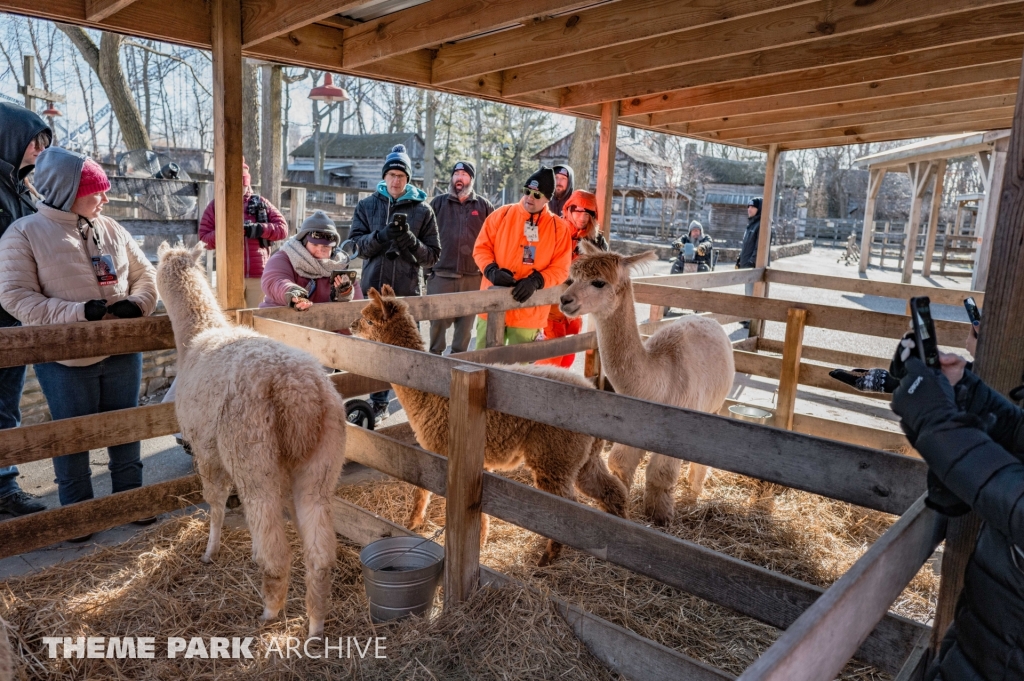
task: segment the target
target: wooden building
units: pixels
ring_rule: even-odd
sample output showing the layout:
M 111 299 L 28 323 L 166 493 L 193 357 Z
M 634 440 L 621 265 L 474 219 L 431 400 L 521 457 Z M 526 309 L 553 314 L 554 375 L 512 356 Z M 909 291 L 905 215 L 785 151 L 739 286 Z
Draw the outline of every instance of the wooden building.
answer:
M 395 145 L 404 144 L 413 164 L 411 181 L 422 187 L 423 177 L 424 142 L 417 133 L 393 133 L 358 135 L 330 133 L 321 133 L 321 145 L 324 150 L 323 178 L 326 185 L 352 188 L 358 191 L 373 191 L 381 179 L 381 170 L 385 159 Z M 303 142 L 290 153 L 291 161 L 288 166 L 288 180 L 296 183 L 314 184 L 314 141 L 310 138 Z

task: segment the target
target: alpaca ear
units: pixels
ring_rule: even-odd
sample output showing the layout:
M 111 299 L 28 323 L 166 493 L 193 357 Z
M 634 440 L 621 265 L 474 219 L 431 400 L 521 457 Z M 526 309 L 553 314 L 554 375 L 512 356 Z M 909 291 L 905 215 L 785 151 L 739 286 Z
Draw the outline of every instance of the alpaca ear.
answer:
M 587 240 L 581 240 L 579 243 L 579 249 L 582 255 L 597 255 L 603 253 L 601 249 Z
M 371 287 L 367 294 L 368 298 L 374 303 L 380 307 L 382 304 L 380 293 L 378 292 L 376 288 Z
M 158 246 L 157 253 L 159 259 L 162 260 L 167 252 L 171 250 L 171 247 L 167 241 L 165 240 Z
M 394 290 L 390 284 L 384 284 L 382 287 L 382 293 L 384 297 L 394 298 L 395 294 Z
M 655 250 L 650 250 L 635 255 L 623 257 L 621 261 L 621 266 L 628 276 L 631 269 L 651 261 L 654 261 L 658 259 L 657 254 Z
M 204 255 L 206 250 L 205 244 L 201 240 L 190 250 L 190 255 L 197 265 L 199 264 L 200 260 Z

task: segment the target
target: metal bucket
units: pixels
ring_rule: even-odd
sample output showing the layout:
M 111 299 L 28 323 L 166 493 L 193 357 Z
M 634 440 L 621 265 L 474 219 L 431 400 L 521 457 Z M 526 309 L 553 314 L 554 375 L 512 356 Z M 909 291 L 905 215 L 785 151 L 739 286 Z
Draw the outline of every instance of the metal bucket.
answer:
M 364 586 L 370 605 L 371 618 L 375 622 L 382 622 L 412 615 L 422 615 L 432 606 L 437 588 L 443 574 L 444 548 L 432 541 L 426 541 L 421 537 L 403 537 L 381 539 L 366 546 L 360 553 Z
M 761 425 L 768 425 L 773 417 L 772 412 L 759 408 L 747 405 L 737 404 L 729 407 L 728 410 L 731 417 L 736 419 L 760 424 Z

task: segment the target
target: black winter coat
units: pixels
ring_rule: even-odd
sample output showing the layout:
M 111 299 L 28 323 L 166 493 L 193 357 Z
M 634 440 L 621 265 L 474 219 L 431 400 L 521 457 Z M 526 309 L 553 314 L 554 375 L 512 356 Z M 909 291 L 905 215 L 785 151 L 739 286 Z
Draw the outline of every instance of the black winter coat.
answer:
M 398 296 L 420 296 L 419 275 L 420 268 L 430 268 L 437 262 L 441 249 L 435 217 L 430 205 L 423 201 L 424 193 L 417 189 L 409 199 L 410 191 L 397 201 L 383 195 L 378 191 L 371 196 L 359 201 L 355 210 L 349 237 L 356 243 L 360 257 L 364 258 L 361 281 L 362 290 L 367 293 L 371 287 L 380 290 L 385 283 L 391 285 Z M 413 247 L 394 259 L 385 256 L 392 242 L 378 239 L 376 233 L 389 224 L 396 213 L 406 213 L 409 228 L 417 240 Z
M 473 257 L 474 246 L 484 221 L 494 210 L 493 205 L 484 197 L 472 192 L 465 202 L 461 202 L 451 192 L 435 197 L 430 203 L 436 217 L 441 246 L 441 253 L 432 270 L 449 274 L 468 275 L 479 275 L 480 271 Z
M 921 431 L 914 446 L 926 456 L 930 469 L 946 487 L 978 513 L 984 522 L 966 569 L 964 587 L 956 608 L 954 623 L 944 639 L 939 656 L 925 677 L 930 681 L 1007 681 L 1024 678 L 1024 551 L 1024 518 L 1024 412 L 968 371 L 956 388 L 958 405 L 978 420 L 958 418 Z M 984 431 L 978 424 L 994 417 L 994 424 Z
M 692 244 L 694 248 L 694 261 L 698 266 L 698 272 L 710 272 L 713 268 L 713 241 L 709 235 L 701 235 L 698 239 L 693 239 L 688 235 L 684 235 L 674 243 L 682 257 L 684 251 L 685 244 Z M 703 255 L 697 253 L 695 250 L 702 246 L 705 246 Z
M 15 220 L 36 212 L 35 205 L 31 194 L 23 179 L 33 170 L 34 166 L 20 167 L 25 151 L 36 136 L 49 129 L 43 119 L 33 112 L 14 104 L 0 103 L 0 238 Z M 0 307 L 0 325 L 9 326 L 18 321 Z
M 750 218 L 744 234 L 740 254 L 736 264 L 740 268 L 755 268 L 759 241 L 761 213 L 760 210 L 754 217 Z M 770 247 L 769 249 L 768 260 L 770 262 Z M 771 243 L 770 239 L 769 248 Z

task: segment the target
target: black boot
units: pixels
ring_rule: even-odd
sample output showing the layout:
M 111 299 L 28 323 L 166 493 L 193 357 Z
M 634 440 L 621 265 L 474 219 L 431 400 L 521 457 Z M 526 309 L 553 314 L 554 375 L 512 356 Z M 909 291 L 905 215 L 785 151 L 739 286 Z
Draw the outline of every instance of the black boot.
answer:
M 46 505 L 39 501 L 36 496 L 20 490 L 4 497 L 0 499 L 0 512 L 5 512 L 14 516 L 22 516 L 42 511 L 46 509 Z

